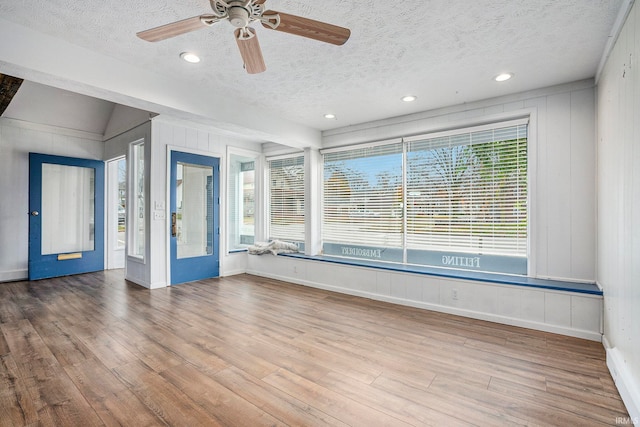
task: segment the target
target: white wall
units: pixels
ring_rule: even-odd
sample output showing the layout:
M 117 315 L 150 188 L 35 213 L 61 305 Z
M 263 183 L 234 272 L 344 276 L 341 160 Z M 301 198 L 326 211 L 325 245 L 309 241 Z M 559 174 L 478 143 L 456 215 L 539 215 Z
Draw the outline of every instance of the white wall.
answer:
M 102 159 L 103 155 L 102 136 L 13 120 L 0 117 L 0 200 L 0 265 L 0 281 L 19 280 L 28 278 L 28 225 L 29 163 L 28 152 L 94 159 Z
M 525 116 L 531 116 L 529 131 L 530 203 L 530 272 L 533 277 L 582 282 L 595 282 L 595 182 L 595 88 L 592 79 L 565 85 L 504 97 L 324 132 L 323 143 L 327 148 L 420 134 Z M 385 271 L 284 257 L 249 255 L 247 272 L 310 286 L 397 303 L 600 341 L 602 333 L 602 297 L 481 282 L 439 278 L 415 274 Z M 457 290 L 458 300 L 452 299 L 452 289 Z
M 513 117 L 532 115 L 529 129 L 530 171 L 530 228 L 530 275 L 534 277 L 578 281 L 595 281 L 595 152 L 595 88 L 592 79 L 569 84 L 406 116 L 324 132 L 323 137 L 324 148 L 414 135 L 441 130 L 451 129 Z
M 636 2 L 631 11 L 599 79 L 598 86 L 598 248 L 597 280 L 604 290 L 604 342 L 607 349 L 607 362 L 629 412 L 636 424 L 640 424 L 640 93 L 640 5 Z
M 597 341 L 601 341 L 602 309 L 602 300 L 601 296 L 481 282 L 367 268 L 273 255 L 248 255 L 248 273 L 322 289 L 415 307 L 572 336 Z M 453 298 L 454 289 L 458 299 Z
M 148 163 L 150 156 L 149 152 L 151 137 L 151 121 L 147 121 L 125 132 L 119 134 L 104 142 L 104 157 L 108 160 L 125 155 L 129 161 L 129 149 L 131 143 L 144 139 L 145 149 L 145 159 Z M 150 270 L 147 266 L 150 254 L 150 235 L 145 236 L 145 254 L 144 259 L 125 255 L 125 278 L 128 280 L 146 287 L 150 287 L 151 280 L 150 275 Z M 145 199 L 145 227 L 148 228 L 150 223 L 149 216 L 149 201 Z M 149 170 L 145 168 L 145 183 L 146 193 L 147 195 L 150 187 L 150 179 Z M 132 165 L 128 161 L 127 169 Z M 130 200 L 130 194 L 127 194 L 127 200 Z
M 177 124 L 159 116 L 153 122 L 148 121 L 103 143 L 103 135 L 92 134 L 13 120 L 0 117 L 0 196 L 4 202 L 0 206 L 0 281 L 19 280 L 28 278 L 28 153 L 32 152 L 95 159 L 110 159 L 127 154 L 128 144 L 144 137 L 148 155 L 147 164 L 153 165 L 147 172 L 148 198 L 146 210 L 147 228 L 151 232 L 147 233 L 145 262 L 128 258 L 126 265 L 126 278 L 141 285 L 152 288 L 166 286 L 168 282 L 167 275 L 168 228 L 166 220 L 153 220 L 152 216 L 156 201 L 163 201 L 168 208 L 167 189 L 167 145 L 182 151 L 195 151 L 221 158 L 221 251 L 221 275 L 243 273 L 246 268 L 246 253 L 227 254 L 224 230 L 226 226 L 226 178 L 225 174 L 227 145 L 260 153 L 261 145 L 214 133 L 206 128 L 196 125 Z
M 227 253 L 226 240 L 224 239 L 226 226 L 226 155 L 228 146 L 260 152 L 260 144 L 235 139 L 227 135 L 219 134 L 208 128 L 176 121 L 160 116 L 152 119 L 151 128 L 149 180 L 150 184 L 148 201 L 150 208 L 150 219 L 147 223 L 149 232 L 148 237 L 147 262 L 144 267 L 143 280 L 133 280 L 137 283 L 150 288 L 164 287 L 169 284 L 168 258 L 169 254 L 169 198 L 167 182 L 168 170 L 168 149 L 207 155 L 220 158 L 221 171 L 220 176 L 221 180 L 220 191 L 221 202 L 220 223 L 221 232 L 220 247 L 220 276 L 245 272 L 247 253 Z M 163 219 L 153 219 L 156 202 L 163 202 L 166 208 Z
M 104 159 L 108 160 L 128 155 L 129 143 L 142 139 L 148 140 L 151 136 L 151 122 L 148 118 L 146 121 L 139 124 L 134 127 L 129 128 L 126 132 L 122 132 L 104 141 Z
M 145 111 L 119 104 L 116 104 L 113 109 L 109 118 L 109 121 L 104 132 L 104 140 L 106 141 L 132 129 L 150 120 L 153 114 Z

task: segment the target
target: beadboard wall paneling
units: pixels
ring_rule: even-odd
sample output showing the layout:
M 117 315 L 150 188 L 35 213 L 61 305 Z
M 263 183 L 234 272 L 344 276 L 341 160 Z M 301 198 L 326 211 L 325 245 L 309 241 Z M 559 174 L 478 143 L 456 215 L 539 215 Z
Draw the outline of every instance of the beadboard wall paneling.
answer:
M 604 341 L 607 348 L 607 361 L 614 379 L 631 417 L 636 424 L 640 423 L 640 265 L 640 170 L 640 35 L 640 5 L 636 1 L 630 12 L 598 82 L 598 205 L 597 233 L 598 248 L 597 279 L 604 291 Z
M 0 118 L 0 192 L 2 199 L 0 206 L 0 274 L 0 282 L 27 278 L 28 259 L 29 207 L 28 203 L 29 185 L 29 152 L 93 159 L 102 159 L 103 155 L 102 136 L 83 132 L 79 132 L 4 118 Z
M 595 196 L 596 192 L 595 127 L 596 120 L 595 87 L 591 79 L 568 84 L 492 99 L 323 132 L 323 145 L 328 148 L 450 129 L 530 115 L 531 119 L 529 128 L 530 208 L 531 240 L 530 272 L 534 277 L 581 281 L 595 281 Z
M 319 261 L 269 255 L 249 255 L 247 273 L 332 291 L 468 317 L 599 341 L 602 335 L 602 296 L 523 287 L 432 276 L 412 273 L 388 271 Z

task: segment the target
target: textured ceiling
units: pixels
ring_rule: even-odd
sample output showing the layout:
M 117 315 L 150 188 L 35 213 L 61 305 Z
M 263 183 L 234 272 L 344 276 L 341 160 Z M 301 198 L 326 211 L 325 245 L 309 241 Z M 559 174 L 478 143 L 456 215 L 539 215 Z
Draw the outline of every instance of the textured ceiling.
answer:
M 266 29 L 255 23 L 267 67 L 265 74 L 249 75 L 244 72 L 231 25 L 224 21 L 207 28 L 156 43 L 145 42 L 135 36 L 135 32 L 211 11 L 207 0 L 46 0 L 9 0 L 0 3 L 0 18 L 115 60 L 142 68 L 151 75 L 160 75 L 176 81 L 185 81 L 219 101 L 229 100 L 314 129 L 325 130 L 594 77 L 618 13 L 625 0 L 405 0 L 396 2 L 339 0 L 267 0 L 266 7 L 350 28 L 353 35 L 344 46 L 336 46 Z M 202 57 L 202 62 L 194 65 L 181 61 L 178 56 L 182 51 L 194 51 Z M 491 78 L 503 71 L 515 72 L 515 78 L 499 85 Z M 415 94 L 419 99 L 411 104 L 399 101 L 405 94 Z M 323 119 L 326 112 L 336 113 L 336 120 Z

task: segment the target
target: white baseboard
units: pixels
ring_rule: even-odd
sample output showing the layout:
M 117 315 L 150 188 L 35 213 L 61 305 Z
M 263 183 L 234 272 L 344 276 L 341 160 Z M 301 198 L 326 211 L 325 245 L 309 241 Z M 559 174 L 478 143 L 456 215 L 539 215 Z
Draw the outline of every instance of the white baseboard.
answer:
M 259 271 L 249 270 L 246 273 L 254 275 L 311 287 L 370 299 L 434 311 L 503 324 L 553 333 L 600 342 L 602 341 L 602 335 L 596 332 L 554 325 L 522 319 L 475 311 L 462 308 L 422 302 L 383 295 L 336 286 L 299 279 L 291 277 L 267 273 Z
M 150 283 L 150 285 L 144 287 L 148 287 L 150 289 L 155 289 L 167 287 L 170 286 L 165 282 L 152 282 L 154 283 Z
M 165 287 L 167 286 L 165 282 L 157 283 L 153 283 L 136 278 L 132 278 L 125 276 L 125 280 L 138 285 L 144 287 L 148 289 L 153 289 Z
M 611 347 L 605 335 L 602 340 L 606 350 L 606 360 L 608 368 L 624 403 L 630 418 L 624 424 L 640 425 L 640 386 L 636 380 L 629 371 L 624 361 L 624 357 L 617 348 Z
M 19 281 L 24 280 L 28 280 L 28 269 L 20 269 L 18 270 L 9 270 L 0 272 L 0 282 Z

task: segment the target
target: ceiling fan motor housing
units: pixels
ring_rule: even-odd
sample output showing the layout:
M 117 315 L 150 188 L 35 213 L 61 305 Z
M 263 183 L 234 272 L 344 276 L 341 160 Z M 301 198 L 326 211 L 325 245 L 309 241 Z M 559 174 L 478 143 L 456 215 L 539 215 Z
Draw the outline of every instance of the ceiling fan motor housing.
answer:
M 250 20 L 249 18 L 250 14 L 248 10 L 242 6 L 231 5 L 227 10 L 229 22 L 235 27 L 240 28 L 244 28 L 249 24 Z

